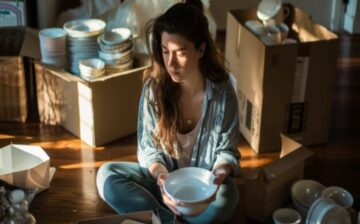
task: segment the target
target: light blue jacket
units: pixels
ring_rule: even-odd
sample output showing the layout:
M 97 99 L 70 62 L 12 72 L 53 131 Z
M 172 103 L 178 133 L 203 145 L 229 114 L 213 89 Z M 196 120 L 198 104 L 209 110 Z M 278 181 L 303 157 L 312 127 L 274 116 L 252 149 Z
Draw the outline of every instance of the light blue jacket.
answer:
M 237 148 L 239 137 L 239 125 L 237 99 L 235 92 L 231 84 L 230 78 L 227 82 L 215 83 L 207 79 L 206 82 L 206 89 L 202 109 L 202 124 L 194 146 L 191 158 L 191 166 L 200 167 L 211 170 L 221 164 L 226 163 L 231 165 L 234 171 L 233 175 L 237 176 L 239 173 L 239 153 Z M 159 162 L 166 166 L 169 172 L 173 171 L 176 167 L 172 157 L 163 150 L 156 148 L 153 139 L 154 131 L 157 123 L 157 119 L 153 102 L 154 96 L 149 86 L 149 79 L 144 84 L 139 106 L 138 123 L 138 130 L 137 134 L 138 142 L 138 147 L 137 156 L 141 167 L 147 170 L 153 162 Z

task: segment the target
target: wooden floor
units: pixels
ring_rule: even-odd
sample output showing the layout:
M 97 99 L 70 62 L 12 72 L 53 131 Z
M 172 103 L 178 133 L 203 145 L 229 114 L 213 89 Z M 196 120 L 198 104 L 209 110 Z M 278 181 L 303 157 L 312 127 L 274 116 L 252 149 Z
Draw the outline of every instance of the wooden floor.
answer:
M 60 127 L 56 126 L 47 126 L 36 124 L 0 123 L 0 147 L 11 143 L 41 145 L 51 157 L 51 165 L 57 169 L 49 189 L 37 195 L 33 201 L 30 210 L 34 215 L 39 223 L 76 223 L 78 220 L 114 214 L 112 210 L 99 198 L 95 184 L 95 178 L 97 169 L 102 163 L 115 160 L 120 161 L 136 161 L 136 136 L 134 135 L 124 138 L 103 147 L 91 148 Z M 331 129 L 328 143 L 309 147 L 316 155 L 306 162 L 305 173 L 305 178 L 311 178 L 319 181 L 325 185 L 337 185 L 346 188 L 356 197 L 360 197 L 360 87 L 360 35 L 340 35 L 340 42 L 338 68 L 331 120 Z M 243 156 L 241 163 L 244 168 L 258 166 L 273 160 L 276 155 L 272 154 L 258 156 L 251 150 L 246 142 L 242 138 L 240 149 Z

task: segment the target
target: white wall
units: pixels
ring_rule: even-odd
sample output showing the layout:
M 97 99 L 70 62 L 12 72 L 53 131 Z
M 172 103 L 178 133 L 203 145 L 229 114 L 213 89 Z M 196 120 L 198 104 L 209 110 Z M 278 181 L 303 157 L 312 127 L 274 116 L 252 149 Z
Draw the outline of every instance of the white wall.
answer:
M 344 19 L 344 30 L 351 33 L 360 33 L 360 4 L 358 0 L 350 0 L 348 6 L 347 5 L 347 10 Z

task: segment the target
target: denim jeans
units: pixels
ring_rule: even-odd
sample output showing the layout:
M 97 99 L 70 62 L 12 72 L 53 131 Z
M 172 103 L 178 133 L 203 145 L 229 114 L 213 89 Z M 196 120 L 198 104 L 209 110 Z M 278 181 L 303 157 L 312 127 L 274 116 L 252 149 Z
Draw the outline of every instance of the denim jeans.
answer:
M 157 211 L 160 217 L 162 223 L 174 223 L 175 216 L 162 202 L 161 194 L 155 180 L 143 173 L 138 163 L 128 162 L 112 162 L 102 165 L 98 171 L 96 180 L 99 193 L 102 199 L 114 209 L 117 213 L 122 214 L 147 210 Z M 216 196 L 216 200 L 211 203 L 207 209 L 198 215 L 192 217 L 184 216 L 180 217 L 188 223 L 222 223 L 228 221 L 232 215 L 237 205 L 239 196 L 236 184 L 231 178 L 226 178 L 223 184 L 220 186 Z

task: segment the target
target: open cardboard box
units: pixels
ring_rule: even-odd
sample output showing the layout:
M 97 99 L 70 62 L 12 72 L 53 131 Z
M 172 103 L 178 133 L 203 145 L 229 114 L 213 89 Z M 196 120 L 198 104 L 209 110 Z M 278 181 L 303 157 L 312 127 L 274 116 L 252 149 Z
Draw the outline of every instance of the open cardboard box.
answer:
M 225 57 L 231 71 L 237 81 L 237 89 L 240 124 L 240 131 L 254 150 L 258 153 L 264 153 L 279 150 L 281 143 L 277 135 L 282 132 L 304 145 L 316 144 L 326 142 L 328 137 L 333 89 L 336 72 L 338 44 L 338 39 L 336 35 L 320 25 L 313 22 L 308 14 L 294 7 L 294 16 L 291 31 L 292 37 L 298 39 L 299 43 L 268 45 L 262 42 L 260 38 L 249 30 L 245 25 L 245 21 L 257 19 L 256 9 L 232 10 L 228 12 Z
M 151 65 L 146 55 L 136 55 L 133 68 L 123 72 L 105 76 L 89 81 L 73 75 L 61 69 L 43 65 L 39 63 L 35 64 L 38 99 L 40 120 L 45 123 L 52 124 L 59 124 L 88 144 L 92 146 L 99 146 L 136 132 L 137 128 L 137 119 L 138 105 L 142 88 L 142 83 L 143 71 Z
M 10 144 L 0 149 L 0 179 L 11 185 L 24 189 L 38 189 L 37 192 L 39 192 L 46 189 L 50 187 L 50 182 L 55 171 L 55 168 L 50 168 L 50 158 L 42 148 L 37 146 Z
M 151 211 L 143 211 L 139 212 L 135 212 L 121 215 L 115 215 L 95 218 L 79 221 L 78 224 L 122 224 L 120 223 L 127 224 L 141 224 L 139 223 L 146 224 L 161 224 L 159 218 Z M 178 222 L 174 220 L 174 224 L 177 224 Z
M 285 206 L 291 201 L 290 196 L 290 188 L 293 183 L 303 178 L 304 164 L 305 160 L 312 156 L 313 152 L 281 133 L 281 143 L 282 141 L 281 151 L 278 159 L 270 163 L 249 172 L 244 171 L 244 175 L 240 187 L 245 196 L 239 200 L 245 200 L 245 216 L 249 218 L 263 222 L 277 209 Z
M 30 58 L 40 59 L 40 51 L 37 34 L 38 35 L 37 30 L 23 27 L 8 27 L 6 28 L 0 28 L 0 108 L 0 121 L 8 121 L 25 122 L 27 117 L 27 108 L 28 106 L 26 90 L 25 63 L 31 63 Z

